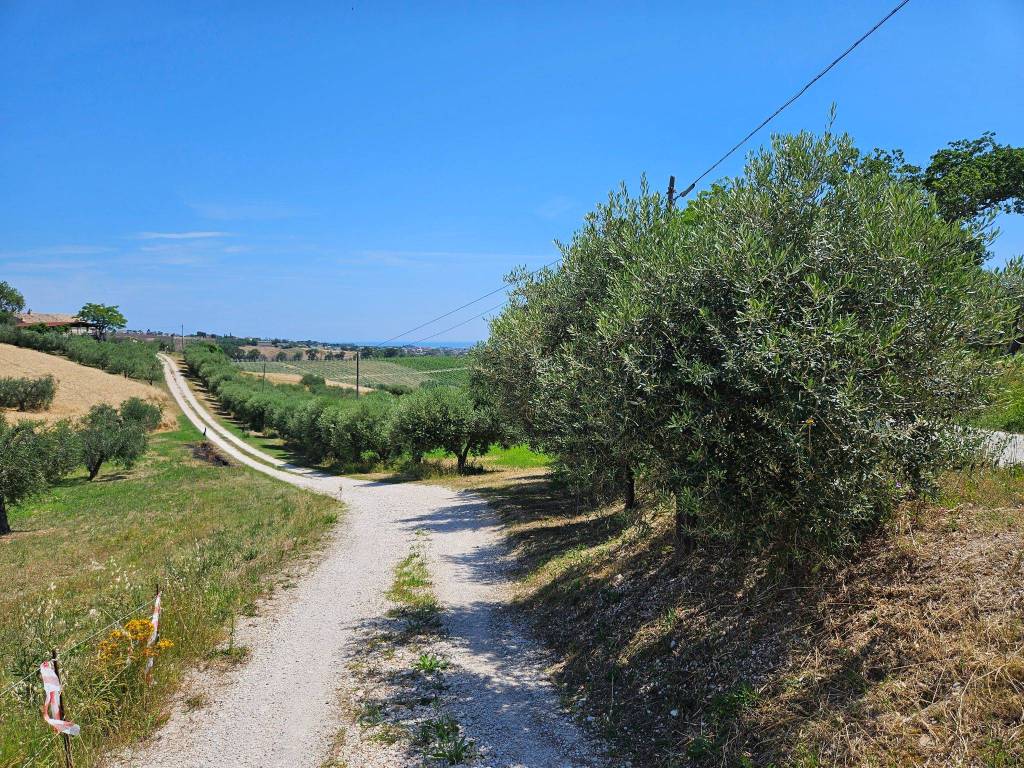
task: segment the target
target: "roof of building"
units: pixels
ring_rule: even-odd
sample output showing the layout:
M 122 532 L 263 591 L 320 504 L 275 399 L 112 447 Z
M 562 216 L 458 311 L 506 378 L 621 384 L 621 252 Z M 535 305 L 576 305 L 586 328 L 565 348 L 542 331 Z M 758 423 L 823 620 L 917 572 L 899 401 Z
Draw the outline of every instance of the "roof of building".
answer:
M 31 312 L 17 313 L 15 315 L 19 325 L 35 325 L 42 324 L 50 326 L 54 326 L 78 324 L 90 324 L 74 315 L 61 313 L 55 313 Z

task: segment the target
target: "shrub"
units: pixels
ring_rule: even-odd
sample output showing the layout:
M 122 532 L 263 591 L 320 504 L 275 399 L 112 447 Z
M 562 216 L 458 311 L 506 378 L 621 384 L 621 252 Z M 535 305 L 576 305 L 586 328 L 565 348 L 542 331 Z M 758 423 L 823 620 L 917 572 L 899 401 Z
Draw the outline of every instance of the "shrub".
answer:
M 565 252 L 561 270 L 522 281 L 509 309 L 492 325 L 492 338 L 482 356 L 482 374 L 502 406 L 521 425 L 531 442 L 557 454 L 579 485 L 638 475 L 675 499 L 677 531 L 685 547 L 706 534 L 773 548 L 783 559 L 816 561 L 851 547 L 908 496 L 929 492 L 936 474 L 957 455 L 957 427 L 984 403 L 988 362 L 978 351 L 1000 345 L 1013 303 L 976 261 L 976 234 L 944 220 L 920 189 L 859 167 L 850 139 L 804 135 L 774 138 L 773 148 L 750 158 L 744 177 L 716 185 L 683 210 L 668 216 L 658 195 L 616 195 L 593 215 Z
M 115 408 L 105 403 L 93 407 L 79 425 L 78 436 L 81 446 L 82 459 L 88 472 L 88 480 L 93 480 L 98 474 L 103 464 L 109 461 L 115 462 L 126 468 L 132 466 L 145 452 L 147 445 L 146 431 L 141 423 L 126 418 Z
M 15 407 L 21 411 L 30 411 L 47 410 L 51 405 L 55 395 L 56 383 L 52 374 L 36 378 L 0 378 L 0 407 Z
M 160 424 L 162 413 L 162 405 L 146 401 L 136 396 L 123 401 L 119 409 L 123 420 L 135 422 L 142 426 L 145 431 L 150 432 L 155 430 Z
M 310 389 L 321 389 L 326 387 L 326 381 L 323 376 L 310 373 L 306 373 L 301 377 L 300 384 Z
M 25 421 L 11 425 L 0 414 L 0 535 L 11 532 L 8 516 L 9 507 L 44 490 L 77 464 L 77 451 L 73 431 L 63 422 L 49 429 L 34 422 Z

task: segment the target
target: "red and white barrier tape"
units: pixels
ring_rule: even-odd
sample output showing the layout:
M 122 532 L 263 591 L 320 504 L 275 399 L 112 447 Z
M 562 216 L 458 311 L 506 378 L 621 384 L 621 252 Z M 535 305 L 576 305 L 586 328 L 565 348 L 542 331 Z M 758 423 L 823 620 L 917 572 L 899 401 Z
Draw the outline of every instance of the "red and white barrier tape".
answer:
M 56 732 L 72 736 L 80 735 L 80 727 L 72 722 L 61 719 L 61 698 L 62 686 L 52 661 L 43 661 L 40 666 L 40 674 L 44 688 L 44 703 L 42 709 L 43 718 Z
M 147 648 L 152 648 L 155 644 L 157 640 L 159 632 L 159 625 L 162 601 L 161 598 L 162 593 L 158 592 L 154 602 L 153 614 L 151 619 L 152 627 L 150 635 L 147 642 Z M 155 659 L 155 655 L 150 655 L 147 659 L 145 668 L 147 681 L 152 683 L 152 670 Z

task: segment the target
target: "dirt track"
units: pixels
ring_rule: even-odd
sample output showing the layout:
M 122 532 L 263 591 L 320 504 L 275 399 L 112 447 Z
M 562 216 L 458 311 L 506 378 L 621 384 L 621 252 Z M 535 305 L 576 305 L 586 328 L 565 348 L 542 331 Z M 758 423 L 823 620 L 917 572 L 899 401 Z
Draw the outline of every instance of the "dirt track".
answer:
M 237 632 L 236 643 L 251 647 L 251 658 L 220 681 L 203 683 L 209 704 L 194 711 L 178 705 L 167 723 L 152 741 L 122 758 L 120 766 L 275 766 L 295 768 L 322 766 L 336 734 L 355 728 L 342 713 L 339 694 L 346 677 L 346 664 L 363 628 L 387 612 L 385 594 L 395 565 L 409 550 L 418 529 L 428 533 L 430 566 L 454 654 L 446 678 L 457 695 L 454 713 L 482 753 L 476 765 L 537 768 L 603 765 L 595 747 L 559 709 L 557 696 L 544 674 L 545 656 L 502 609 L 507 596 L 502 542 L 493 512 L 476 496 L 435 486 L 358 481 L 289 467 L 227 434 L 198 403 L 169 358 L 163 359 L 171 392 L 190 420 L 227 455 L 262 472 L 308 489 L 345 499 L 348 511 L 318 560 L 291 589 L 272 599 Z M 373 754 L 361 755 L 361 767 L 389 765 L 382 751 L 379 761 Z

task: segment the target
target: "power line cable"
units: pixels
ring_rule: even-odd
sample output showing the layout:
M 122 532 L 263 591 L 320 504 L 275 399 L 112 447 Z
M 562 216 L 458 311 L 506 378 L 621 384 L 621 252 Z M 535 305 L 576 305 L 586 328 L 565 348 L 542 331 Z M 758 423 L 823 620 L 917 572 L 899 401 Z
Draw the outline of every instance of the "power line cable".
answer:
M 673 200 L 685 197 L 695 188 L 697 184 L 733 154 L 755 135 L 804 94 L 819 80 L 843 60 L 905 6 L 910 0 L 902 0 L 893 9 L 850 45 L 824 68 L 816 74 L 799 90 L 698 176 L 682 191 L 674 195 Z M 508 288 L 506 284 L 471 301 L 380 343 L 369 346 L 381 347 L 454 314 Z M 488 310 L 442 331 L 437 332 L 412 344 L 417 344 L 435 337 L 447 331 L 459 327 L 493 310 Z M 533 275 L 561 260 L 557 259 L 528 274 Z
M 502 300 L 502 302 L 480 313 L 451 326 L 411 343 L 416 345 L 462 326 L 487 314 L 503 307 L 507 302 Z
M 674 196 L 673 200 L 685 197 L 694 189 L 696 185 L 750 139 L 799 98 L 819 80 L 883 25 L 907 4 L 910 0 L 903 0 L 898 5 L 853 43 L 827 66 L 819 72 L 798 91 L 755 128 L 746 135 L 715 162 L 690 183 L 688 187 Z
M 506 284 L 458 307 L 433 318 L 386 340 L 369 346 L 378 348 L 437 322 L 502 291 L 508 290 L 510 284 Z M 561 257 L 552 261 L 528 273 L 528 276 L 533 276 L 545 269 L 552 266 L 560 261 Z M 444 332 L 440 332 L 427 337 L 429 339 Z M 485 312 L 470 319 L 475 319 L 487 313 Z M 415 344 L 420 342 L 411 342 Z

